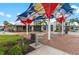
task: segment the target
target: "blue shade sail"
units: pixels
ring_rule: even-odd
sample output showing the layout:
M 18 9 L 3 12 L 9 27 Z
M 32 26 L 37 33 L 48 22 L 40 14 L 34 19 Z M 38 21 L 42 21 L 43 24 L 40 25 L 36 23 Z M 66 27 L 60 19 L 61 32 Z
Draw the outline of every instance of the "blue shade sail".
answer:
M 66 13 L 69 13 L 73 14 L 73 10 L 75 9 L 71 8 L 71 7 L 69 3 L 64 3 L 64 5 L 60 8 L 63 9 L 64 9 Z

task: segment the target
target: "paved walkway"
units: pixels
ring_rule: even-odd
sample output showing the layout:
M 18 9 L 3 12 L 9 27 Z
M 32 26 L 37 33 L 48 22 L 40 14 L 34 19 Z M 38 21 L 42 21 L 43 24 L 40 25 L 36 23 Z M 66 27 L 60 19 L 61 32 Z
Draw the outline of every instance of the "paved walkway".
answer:
M 41 47 L 36 49 L 36 50 L 29 53 L 26 55 L 68 55 L 68 53 L 62 51 L 54 48 L 46 45 L 42 45 Z
M 40 39 L 40 42 L 46 45 L 48 45 L 55 48 L 59 49 L 66 52 L 70 54 L 77 55 L 79 55 L 79 35 L 74 35 L 76 34 L 72 35 L 67 35 L 55 34 L 51 34 L 51 40 L 48 40 L 47 36 L 48 37 L 46 33 L 43 37 L 43 39 Z

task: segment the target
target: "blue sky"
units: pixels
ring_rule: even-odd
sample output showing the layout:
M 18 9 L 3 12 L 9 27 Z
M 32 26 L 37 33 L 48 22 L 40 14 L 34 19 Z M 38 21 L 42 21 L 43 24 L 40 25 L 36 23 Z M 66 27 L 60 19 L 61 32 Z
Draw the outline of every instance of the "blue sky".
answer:
M 3 22 L 6 20 L 12 23 L 14 23 L 17 18 L 17 15 L 22 13 L 28 8 L 29 4 L 30 3 L 0 3 L 0 25 L 3 25 Z M 77 16 L 79 19 L 79 4 L 77 3 L 73 3 L 69 5 L 71 5 L 71 7 L 76 8 L 76 12 L 75 10 L 74 15 L 73 14 L 70 18 L 73 18 L 73 15 L 75 19 Z
M 79 20 L 79 3 L 70 3 L 71 7 L 77 9 L 73 12 L 75 13 L 69 18 L 78 18 Z
M 0 25 L 3 25 L 3 22 L 6 20 L 12 23 L 14 23 L 17 18 L 17 15 L 22 13 L 28 8 L 29 4 L 30 3 L 0 3 Z

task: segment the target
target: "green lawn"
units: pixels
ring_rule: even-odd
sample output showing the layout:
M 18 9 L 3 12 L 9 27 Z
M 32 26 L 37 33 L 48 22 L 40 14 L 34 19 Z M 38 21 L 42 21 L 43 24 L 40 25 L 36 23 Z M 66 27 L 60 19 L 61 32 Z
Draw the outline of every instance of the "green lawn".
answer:
M 18 40 L 22 39 L 24 37 L 17 35 L 0 35 L 0 44 L 2 45 L 6 44 L 10 42 L 14 43 Z

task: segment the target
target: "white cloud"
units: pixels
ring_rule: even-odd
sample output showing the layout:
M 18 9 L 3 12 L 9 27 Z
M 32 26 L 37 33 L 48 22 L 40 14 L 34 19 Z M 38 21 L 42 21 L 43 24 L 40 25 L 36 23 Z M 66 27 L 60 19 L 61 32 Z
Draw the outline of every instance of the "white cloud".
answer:
M 16 23 L 14 22 L 9 22 L 14 25 Z
M 0 12 L 0 16 L 4 16 L 5 15 L 4 12 Z
M 76 9 L 75 13 L 76 12 L 78 15 L 79 13 L 79 7 L 75 5 L 72 5 L 71 7 Z
M 78 13 L 79 15 L 79 7 L 76 11 L 76 13 Z
M 74 5 L 73 5 L 70 7 L 77 9 L 78 9 L 78 6 Z
M 11 18 L 11 15 L 9 14 L 4 15 L 9 18 Z
M 17 15 L 20 15 L 22 13 L 17 13 Z
M 11 18 L 11 15 L 9 14 L 3 13 L 5 12 L 0 12 L 0 16 Z

